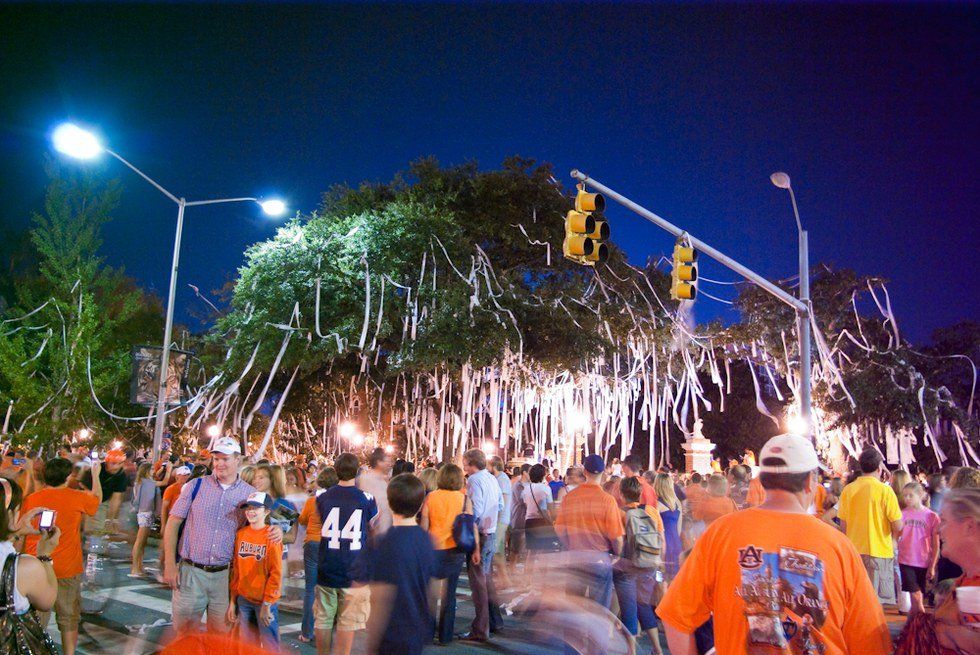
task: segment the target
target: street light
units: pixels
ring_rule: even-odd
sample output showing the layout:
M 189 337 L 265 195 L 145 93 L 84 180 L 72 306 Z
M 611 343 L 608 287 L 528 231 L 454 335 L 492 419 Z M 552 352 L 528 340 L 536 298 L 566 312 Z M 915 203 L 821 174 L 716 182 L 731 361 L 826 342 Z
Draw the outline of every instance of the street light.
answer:
M 277 199 L 260 200 L 254 197 L 242 197 L 189 201 L 170 192 L 121 156 L 103 145 L 93 133 L 71 123 L 63 123 L 52 132 L 52 142 L 57 151 L 74 158 L 84 160 L 92 159 L 103 153 L 107 153 L 125 165 L 178 205 L 177 221 L 163 342 L 153 442 L 152 458 L 156 459 L 159 454 L 166 421 L 166 399 L 175 297 L 184 212 L 186 207 L 237 202 L 252 202 L 258 204 L 267 215 L 280 216 L 286 211 L 286 203 Z
M 806 436 L 812 436 L 811 405 L 811 360 L 809 290 L 808 237 L 807 232 L 803 229 L 790 176 L 784 172 L 774 172 L 769 178 L 776 188 L 786 189 L 789 193 L 798 230 L 799 256 L 799 299 L 807 308 L 807 312 L 798 311 L 797 316 L 800 345 L 800 412 L 798 418 L 803 428 L 799 433 Z

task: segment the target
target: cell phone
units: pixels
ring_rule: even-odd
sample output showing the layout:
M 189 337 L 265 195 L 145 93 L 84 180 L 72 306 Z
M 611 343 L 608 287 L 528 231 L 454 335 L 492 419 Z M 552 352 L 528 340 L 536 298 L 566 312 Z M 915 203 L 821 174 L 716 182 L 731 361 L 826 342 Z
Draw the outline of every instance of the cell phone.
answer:
M 40 515 L 39 528 L 41 530 L 50 530 L 54 527 L 54 523 L 56 512 L 53 510 L 43 510 Z
M 99 454 L 97 450 L 92 450 L 90 453 L 90 458 L 94 461 L 99 459 Z
M 656 582 L 663 582 L 664 578 L 663 572 L 658 570 L 657 572 L 656 570 L 655 576 Z

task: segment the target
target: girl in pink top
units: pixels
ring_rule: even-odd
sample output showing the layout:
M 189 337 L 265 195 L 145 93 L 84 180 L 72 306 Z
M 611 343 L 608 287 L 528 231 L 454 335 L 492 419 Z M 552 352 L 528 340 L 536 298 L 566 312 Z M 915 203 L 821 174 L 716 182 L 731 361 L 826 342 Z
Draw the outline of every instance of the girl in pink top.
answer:
M 898 541 L 898 559 L 903 590 L 911 593 L 911 614 L 923 610 L 923 593 L 926 589 L 927 581 L 935 579 L 936 567 L 939 554 L 939 516 L 922 504 L 926 495 L 921 484 L 914 482 L 905 485 L 903 491 L 906 508 L 902 511 L 903 529 Z

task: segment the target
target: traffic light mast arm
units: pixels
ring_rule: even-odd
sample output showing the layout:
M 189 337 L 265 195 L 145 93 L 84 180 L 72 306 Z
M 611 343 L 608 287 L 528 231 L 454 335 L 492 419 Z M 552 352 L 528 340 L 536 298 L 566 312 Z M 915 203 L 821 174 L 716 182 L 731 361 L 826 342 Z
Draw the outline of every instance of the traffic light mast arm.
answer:
M 806 317 L 809 312 L 807 304 L 801 301 L 750 269 L 660 217 L 576 169 L 571 172 L 571 176 L 602 192 L 605 196 L 615 201 L 677 237 L 684 237 L 694 248 L 722 264 L 768 292 Z

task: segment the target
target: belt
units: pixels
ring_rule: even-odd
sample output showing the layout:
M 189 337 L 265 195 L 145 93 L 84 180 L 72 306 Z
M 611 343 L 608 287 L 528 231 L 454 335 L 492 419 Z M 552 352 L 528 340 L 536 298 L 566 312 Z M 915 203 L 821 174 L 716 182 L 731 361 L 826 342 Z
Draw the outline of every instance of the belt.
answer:
M 187 559 L 182 559 L 181 562 L 210 573 L 223 571 L 229 568 L 229 564 L 221 565 L 206 565 L 197 563 Z

